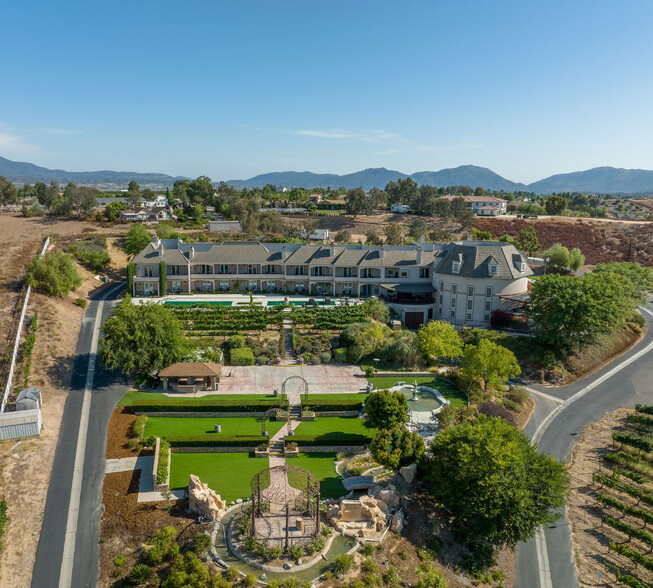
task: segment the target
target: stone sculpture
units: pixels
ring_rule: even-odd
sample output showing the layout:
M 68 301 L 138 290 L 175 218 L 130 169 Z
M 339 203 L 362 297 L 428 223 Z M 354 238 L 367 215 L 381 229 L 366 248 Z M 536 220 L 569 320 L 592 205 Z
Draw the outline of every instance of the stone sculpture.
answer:
M 209 520 L 213 521 L 226 511 L 227 507 L 226 501 L 222 500 L 219 494 L 209 488 L 207 484 L 201 483 L 199 477 L 191 474 L 190 476 L 188 489 L 189 499 L 189 510 L 192 512 L 200 512 Z

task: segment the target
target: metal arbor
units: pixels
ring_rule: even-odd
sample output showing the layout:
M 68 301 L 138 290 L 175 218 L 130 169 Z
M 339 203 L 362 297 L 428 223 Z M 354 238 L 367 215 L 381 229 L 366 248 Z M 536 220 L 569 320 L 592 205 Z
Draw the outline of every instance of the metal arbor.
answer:
M 302 377 L 297 375 L 292 375 L 285 379 L 282 385 L 282 394 L 285 398 L 286 390 L 286 384 L 291 380 L 300 380 L 303 385 L 304 400 L 308 402 L 308 384 L 306 380 Z
M 318 533 L 320 528 L 320 484 L 318 479 L 307 470 L 295 466 L 281 465 L 263 470 L 254 476 L 250 483 L 252 505 L 250 532 L 251 536 L 266 541 L 270 545 L 280 545 L 289 551 L 291 544 L 310 542 Z

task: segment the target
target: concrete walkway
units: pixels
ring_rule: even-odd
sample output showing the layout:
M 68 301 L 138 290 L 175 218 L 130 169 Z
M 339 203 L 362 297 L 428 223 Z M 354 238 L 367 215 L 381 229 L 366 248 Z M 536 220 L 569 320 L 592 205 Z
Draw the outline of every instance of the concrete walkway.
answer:
M 160 492 L 154 492 L 154 484 L 151 474 L 154 464 L 154 456 L 140 456 L 138 457 L 132 457 L 116 459 L 106 459 L 105 474 L 117 473 L 137 470 L 141 470 L 137 502 L 141 503 L 146 502 L 163 501 L 167 500 Z M 182 499 L 185 495 L 185 490 L 174 490 L 171 499 Z

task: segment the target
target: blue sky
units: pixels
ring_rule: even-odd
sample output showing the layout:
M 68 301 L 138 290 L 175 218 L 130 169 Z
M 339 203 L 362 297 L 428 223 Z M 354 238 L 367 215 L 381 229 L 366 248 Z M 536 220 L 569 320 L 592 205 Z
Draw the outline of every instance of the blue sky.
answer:
M 382 166 L 408 173 L 471 164 L 485 166 L 515 181 L 530 182 L 552 174 L 604 165 L 653 169 L 653 1 L 638 1 L 380 0 L 275 0 L 191 1 L 140 0 L 104 2 L 38 1 L 23 0 L 0 7 L 3 24 L 0 40 L 0 156 L 73 171 L 104 169 L 160 172 L 194 177 L 204 173 L 215 179 L 239 179 L 271 171 L 292 170 L 341 173 Z

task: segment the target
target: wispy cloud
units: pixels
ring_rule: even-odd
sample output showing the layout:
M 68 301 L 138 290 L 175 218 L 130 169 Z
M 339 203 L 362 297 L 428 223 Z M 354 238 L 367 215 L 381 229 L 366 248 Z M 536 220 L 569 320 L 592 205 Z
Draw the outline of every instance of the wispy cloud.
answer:
M 68 129 L 63 129 L 46 127 L 42 127 L 33 130 L 29 130 L 25 132 L 36 134 L 57 135 L 75 135 L 84 134 L 84 131 Z
M 14 157 L 23 157 L 37 155 L 42 155 L 45 153 L 39 146 L 27 141 L 22 137 L 16 134 L 7 132 L 0 130 L 0 152 L 3 156 Z
M 341 139 L 368 142 L 397 141 L 405 141 L 401 135 L 383 130 L 366 130 L 334 129 L 322 130 L 316 129 L 300 129 L 302 130 L 290 131 L 289 134 L 330 139 Z

